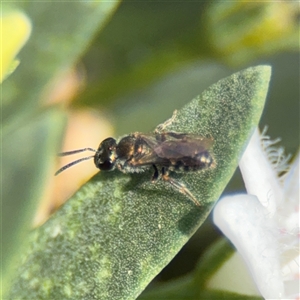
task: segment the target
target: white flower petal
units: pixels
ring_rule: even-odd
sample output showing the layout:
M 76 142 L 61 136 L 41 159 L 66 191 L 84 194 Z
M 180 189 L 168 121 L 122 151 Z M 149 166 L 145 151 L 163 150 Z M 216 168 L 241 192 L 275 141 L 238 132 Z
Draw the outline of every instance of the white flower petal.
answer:
M 299 192 L 300 180 L 299 176 L 300 172 L 299 167 L 300 169 L 300 154 L 298 151 L 298 154 L 296 158 L 291 165 L 289 170 L 285 177 L 284 185 L 284 189 L 288 192 L 286 194 L 288 199 L 293 199 L 294 203 L 298 203 L 299 205 L 299 201 L 296 200 L 299 199 Z
M 266 154 L 262 147 L 260 135 L 258 129 L 256 129 L 240 161 L 239 165 L 245 184 L 248 194 L 255 195 L 259 200 L 264 207 L 268 210 L 270 217 L 273 216 L 276 211 L 277 205 L 281 202 L 283 198 L 283 194 L 278 177 L 271 164 L 268 159 Z
M 220 229 L 231 241 L 243 257 L 256 283 L 259 290 L 265 299 L 280 299 L 284 294 L 284 289 L 280 266 L 280 257 L 277 233 L 274 229 L 275 227 L 271 220 L 267 218 L 268 212 L 261 204 L 255 196 L 245 195 L 237 195 L 235 196 L 225 197 L 218 202 L 214 210 L 213 218 L 215 223 Z
M 289 233 L 299 237 L 299 189 L 300 185 L 299 172 L 300 174 L 299 165 L 299 152 L 297 158 L 293 162 L 288 173 L 285 175 L 284 182 L 284 201 L 280 207 L 278 213 L 280 217 L 278 221 L 281 225 L 282 229 Z

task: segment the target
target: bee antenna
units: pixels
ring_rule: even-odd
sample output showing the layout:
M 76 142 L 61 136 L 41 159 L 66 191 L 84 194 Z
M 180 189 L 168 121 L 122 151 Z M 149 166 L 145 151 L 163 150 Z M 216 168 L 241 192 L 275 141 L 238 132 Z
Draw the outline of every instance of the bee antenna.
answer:
M 59 174 L 65 170 L 76 164 L 77 164 L 85 160 L 87 160 L 93 158 L 94 158 L 94 154 L 93 156 L 89 156 L 81 158 L 70 163 L 64 166 L 57 171 L 56 170 L 55 176 Z M 96 150 L 92 148 L 85 148 L 81 149 L 70 151 L 59 153 L 58 156 L 65 156 L 74 154 L 86 151 L 91 151 L 96 152 Z
M 65 156 L 74 154 L 82 152 L 89 151 L 96 152 L 96 150 L 92 148 L 81 148 L 83 149 L 79 149 L 65 152 L 59 153 L 58 152 L 58 156 Z

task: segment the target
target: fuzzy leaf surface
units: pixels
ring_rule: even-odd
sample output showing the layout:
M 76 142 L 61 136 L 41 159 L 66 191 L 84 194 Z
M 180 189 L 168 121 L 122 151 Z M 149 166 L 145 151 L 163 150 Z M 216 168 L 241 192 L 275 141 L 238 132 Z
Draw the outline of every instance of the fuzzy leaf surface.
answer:
M 217 166 L 201 172 L 172 173 L 172 176 L 185 184 L 201 203 L 199 208 L 184 195 L 173 189 L 166 183 L 161 181 L 155 184 L 150 183 L 152 171 L 136 174 L 123 174 L 119 172 L 100 172 L 87 183 L 46 223 L 30 235 L 30 248 L 26 251 L 11 290 L 10 299 L 127 299 L 135 299 L 147 285 L 176 254 L 203 222 L 220 196 L 223 190 L 237 167 L 239 158 L 260 118 L 263 109 L 270 76 L 270 66 L 259 66 L 244 70 L 222 80 L 213 85 L 178 111 L 177 117 L 167 130 L 209 136 L 215 140 L 212 152 Z

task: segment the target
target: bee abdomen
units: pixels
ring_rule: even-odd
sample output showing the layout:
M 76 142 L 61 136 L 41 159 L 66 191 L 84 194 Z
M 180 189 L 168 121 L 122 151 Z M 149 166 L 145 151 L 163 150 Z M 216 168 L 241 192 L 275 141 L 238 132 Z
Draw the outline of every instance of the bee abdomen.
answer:
M 202 152 L 204 153 L 199 154 L 194 157 L 183 157 L 177 160 L 170 160 L 170 163 L 169 170 L 174 171 L 186 171 L 184 172 L 192 171 L 196 171 L 209 168 L 213 165 L 214 161 L 211 155 L 207 152 Z

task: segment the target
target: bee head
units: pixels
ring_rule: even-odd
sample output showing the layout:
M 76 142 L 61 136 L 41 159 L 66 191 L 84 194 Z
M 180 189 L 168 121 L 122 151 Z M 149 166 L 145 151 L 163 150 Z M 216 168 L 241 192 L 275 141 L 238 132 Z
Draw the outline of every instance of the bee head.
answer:
M 96 153 L 94 157 L 94 163 L 98 169 L 107 171 L 108 170 L 112 170 L 115 168 L 116 156 L 116 148 L 117 144 L 115 139 L 111 138 L 107 138 L 101 142 Z

